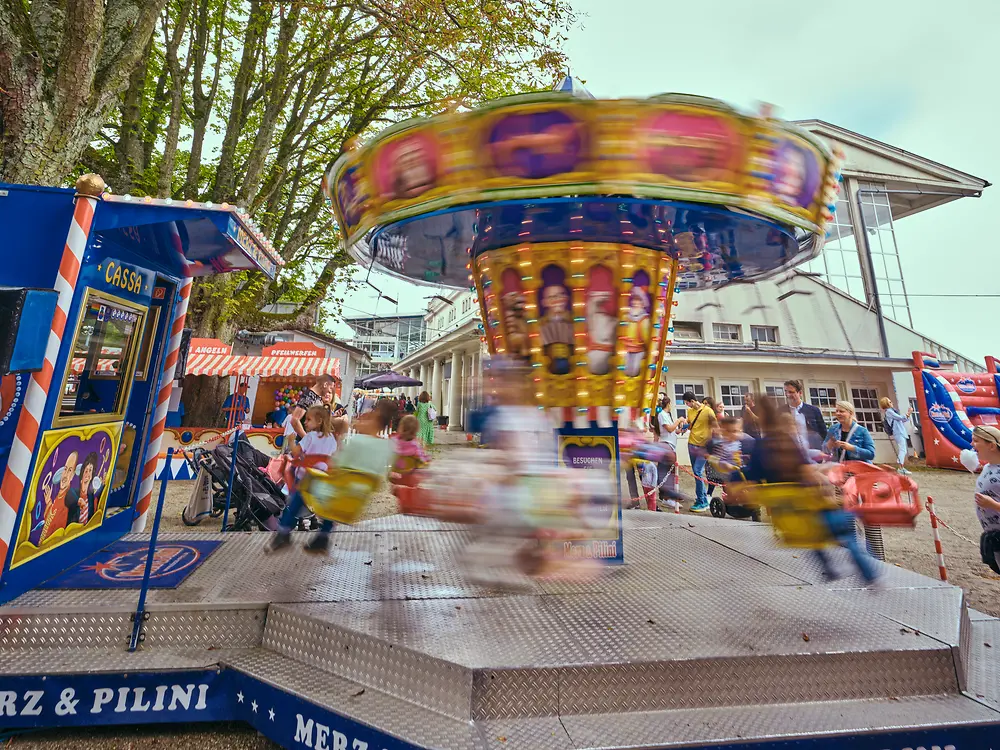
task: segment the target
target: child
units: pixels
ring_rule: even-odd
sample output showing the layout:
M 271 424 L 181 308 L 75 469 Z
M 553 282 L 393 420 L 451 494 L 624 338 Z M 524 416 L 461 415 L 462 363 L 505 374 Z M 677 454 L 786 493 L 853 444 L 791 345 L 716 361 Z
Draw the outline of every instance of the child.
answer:
M 301 459 L 310 467 L 325 471 L 328 467 L 329 457 L 336 452 L 338 447 L 332 418 L 328 409 L 320 404 L 308 407 L 303 422 L 306 434 L 293 449 L 291 454 L 294 459 Z M 304 506 L 304 500 L 297 490 L 292 494 L 279 522 L 279 528 L 269 546 L 268 551 L 273 553 L 290 545 L 290 532 Z M 333 526 L 331 521 L 323 520 L 320 531 L 305 547 L 308 552 L 325 552 L 328 546 L 328 536 Z M 301 466 L 295 470 L 296 481 L 300 481 L 305 474 L 305 468 Z
M 400 420 L 398 433 L 391 438 L 396 457 L 391 478 L 393 484 L 401 484 L 408 485 L 412 483 L 414 472 L 431 462 L 422 444 L 416 437 L 419 430 L 419 421 L 413 414 L 408 414 Z
M 712 497 L 717 486 L 733 480 L 742 465 L 741 455 L 743 436 L 739 418 L 731 416 L 721 416 L 718 422 L 719 426 L 717 434 L 708 444 L 709 451 L 715 460 L 709 462 L 709 470 L 707 477 L 711 483 L 708 489 L 708 496 Z
M 994 426 L 981 425 L 974 427 L 972 443 L 979 459 L 985 464 L 976 482 L 975 498 L 977 515 L 983 529 L 983 535 L 981 541 L 981 553 L 983 561 L 995 571 L 1000 572 L 1000 429 Z

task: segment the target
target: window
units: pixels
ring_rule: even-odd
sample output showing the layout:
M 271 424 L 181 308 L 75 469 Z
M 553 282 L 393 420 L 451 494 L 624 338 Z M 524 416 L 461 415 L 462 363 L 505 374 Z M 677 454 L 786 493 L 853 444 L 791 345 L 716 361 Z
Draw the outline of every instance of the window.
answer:
M 683 394 L 688 391 L 692 391 L 699 402 L 707 396 L 707 382 L 703 381 L 699 382 L 692 382 L 684 383 L 674 381 L 674 396 L 673 401 L 676 407 L 679 409 L 684 407 Z
M 674 340 L 678 342 L 687 341 L 703 341 L 701 323 L 675 321 L 673 324 Z
M 755 342 L 773 344 L 778 344 L 777 326 L 750 326 L 751 340 Z
M 724 413 L 729 416 L 740 417 L 744 403 L 744 398 L 750 389 L 749 384 L 736 384 L 730 383 L 720 385 L 722 403 L 724 407 Z
M 715 341 L 728 343 L 739 342 L 742 340 L 742 329 L 740 325 L 724 323 L 713 323 L 713 334 Z
M 786 399 L 785 398 L 783 383 L 764 383 L 764 394 L 775 399 L 779 405 L 785 403 Z
M 876 389 L 868 388 L 851 388 L 852 402 L 855 408 L 857 421 L 873 433 L 878 432 L 884 432 L 882 424 L 882 417 L 878 403 L 879 397 Z
M 63 385 L 63 396 L 58 415 L 61 424 L 80 424 L 96 421 L 107 421 L 107 415 L 123 416 L 130 388 L 136 352 L 145 321 L 145 309 L 109 296 L 89 293 L 84 302 L 67 373 Z
M 151 308 L 146 319 L 139 349 L 135 374 L 136 380 L 146 380 L 149 376 L 149 370 L 152 358 L 153 344 L 153 339 L 158 325 L 159 319 L 160 308 Z
M 832 422 L 836 402 L 839 398 L 836 386 L 809 386 L 807 389 L 808 403 L 820 409 L 827 423 Z

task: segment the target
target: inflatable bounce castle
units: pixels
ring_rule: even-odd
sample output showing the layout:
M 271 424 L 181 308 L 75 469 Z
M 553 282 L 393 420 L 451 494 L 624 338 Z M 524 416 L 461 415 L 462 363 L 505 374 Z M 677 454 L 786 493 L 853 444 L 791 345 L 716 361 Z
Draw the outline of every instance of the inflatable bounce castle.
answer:
M 959 455 L 961 450 L 971 448 L 972 429 L 979 424 L 1000 425 L 1000 375 L 997 368 L 998 360 L 993 357 L 986 357 L 986 373 L 956 373 L 931 354 L 915 351 L 913 355 L 914 367 L 913 371 L 927 465 L 931 467 L 961 469 Z

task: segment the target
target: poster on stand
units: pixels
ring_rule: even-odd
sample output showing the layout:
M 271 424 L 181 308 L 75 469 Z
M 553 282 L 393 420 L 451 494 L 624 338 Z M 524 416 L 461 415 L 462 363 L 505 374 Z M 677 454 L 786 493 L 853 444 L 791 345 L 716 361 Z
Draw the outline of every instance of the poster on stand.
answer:
M 598 429 L 588 430 L 561 430 L 558 439 L 558 459 L 560 466 L 576 470 L 606 472 L 614 490 L 613 502 L 601 503 L 590 507 L 592 533 L 587 539 L 564 542 L 566 553 L 574 557 L 597 559 L 613 562 L 623 561 L 621 501 L 617 437 L 614 430 Z

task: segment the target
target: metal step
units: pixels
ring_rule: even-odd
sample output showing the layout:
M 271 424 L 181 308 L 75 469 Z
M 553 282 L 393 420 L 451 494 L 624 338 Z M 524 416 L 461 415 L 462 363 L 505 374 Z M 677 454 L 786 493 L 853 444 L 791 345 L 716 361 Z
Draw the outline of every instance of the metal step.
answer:
M 657 602 L 644 593 L 610 595 L 602 594 L 287 605 L 271 605 L 262 646 L 327 672 L 461 720 L 538 717 L 562 715 L 882 698 L 960 692 L 956 659 L 961 591 L 945 590 L 935 603 L 956 624 L 949 630 L 942 624 L 937 637 L 878 613 L 870 600 L 853 601 L 857 592 L 830 592 L 812 587 L 773 586 L 747 591 L 676 590 Z M 905 609 L 907 592 L 886 603 L 886 610 Z
M 347 680 L 263 648 L 225 659 L 225 666 L 339 717 L 343 717 L 419 747 L 441 750 L 510 750 L 515 747 L 536 750 L 581 750 L 585 748 L 664 748 L 723 745 L 729 743 L 845 736 L 898 730 L 901 726 L 915 730 L 945 726 L 975 726 L 995 722 L 997 713 L 960 695 L 927 695 L 874 699 L 706 708 L 679 708 L 660 711 L 507 718 L 463 721 L 353 681 Z M 246 705 L 259 702 L 260 715 L 272 709 L 247 681 L 239 681 Z M 278 715 L 278 722 L 292 722 L 293 717 Z M 255 720 L 246 706 L 247 720 Z M 298 703 L 296 711 L 309 713 Z

